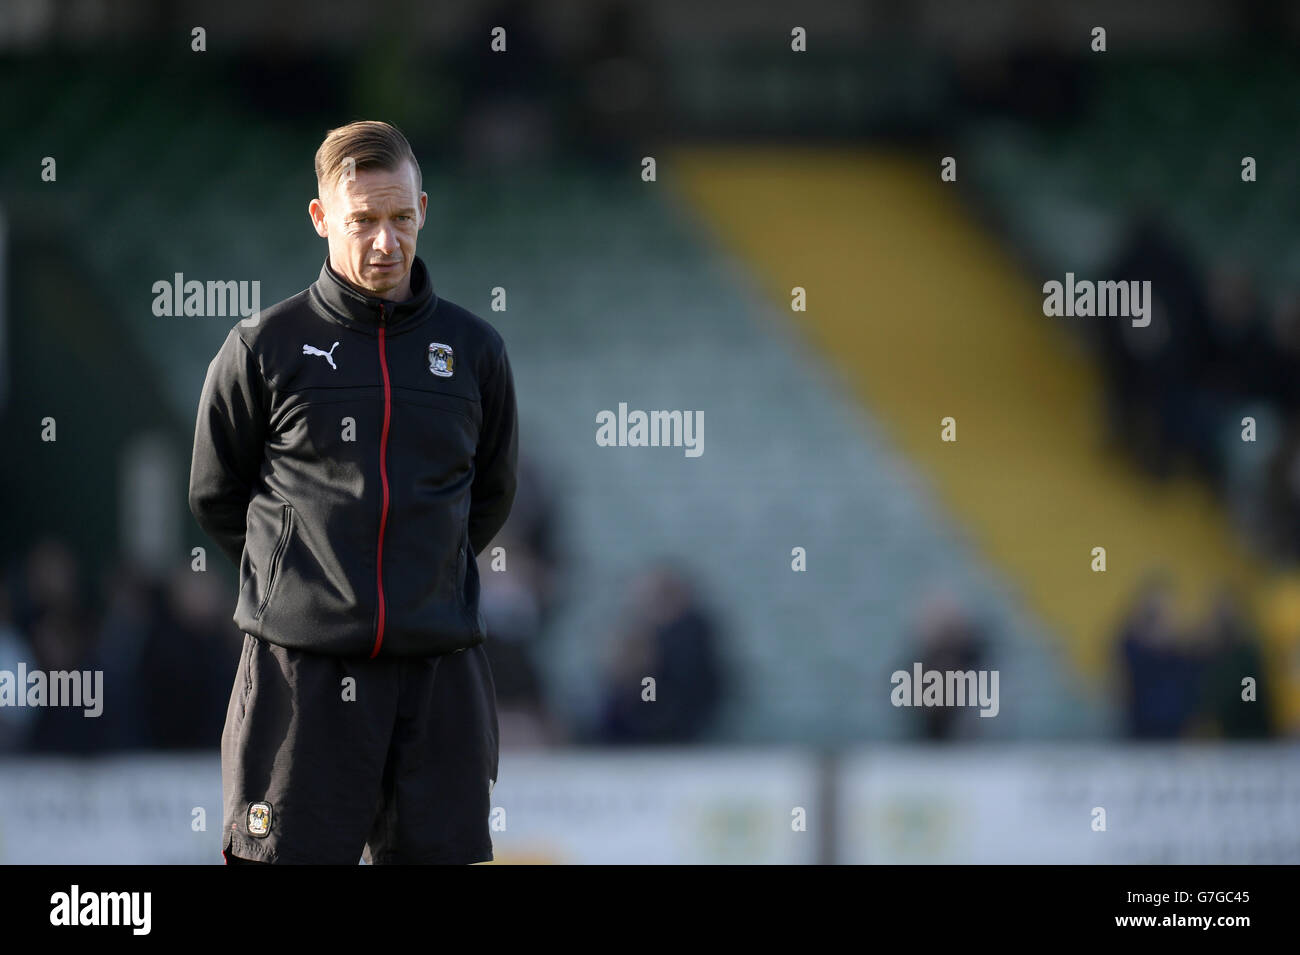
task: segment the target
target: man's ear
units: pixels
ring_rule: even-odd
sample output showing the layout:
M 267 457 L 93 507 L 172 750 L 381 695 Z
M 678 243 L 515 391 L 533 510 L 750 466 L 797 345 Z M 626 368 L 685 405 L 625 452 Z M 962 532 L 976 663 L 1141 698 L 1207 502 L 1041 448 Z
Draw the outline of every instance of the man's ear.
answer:
M 323 204 L 319 198 L 315 198 L 309 202 L 308 210 L 309 216 L 318 235 L 322 237 L 328 237 L 328 228 Z
M 426 192 L 421 192 L 419 198 L 420 217 L 418 227 L 420 230 L 424 227 L 426 219 L 427 205 L 428 196 Z

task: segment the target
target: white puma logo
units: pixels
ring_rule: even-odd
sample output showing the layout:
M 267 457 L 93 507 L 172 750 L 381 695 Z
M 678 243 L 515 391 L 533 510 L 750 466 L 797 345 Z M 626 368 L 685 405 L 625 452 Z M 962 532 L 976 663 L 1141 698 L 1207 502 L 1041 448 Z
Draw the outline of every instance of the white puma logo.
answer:
M 315 355 L 325 357 L 333 369 L 337 370 L 337 367 L 332 357 L 332 352 L 338 345 L 340 341 L 336 341 L 328 352 L 323 351 L 310 345 L 303 344 L 303 355 Z

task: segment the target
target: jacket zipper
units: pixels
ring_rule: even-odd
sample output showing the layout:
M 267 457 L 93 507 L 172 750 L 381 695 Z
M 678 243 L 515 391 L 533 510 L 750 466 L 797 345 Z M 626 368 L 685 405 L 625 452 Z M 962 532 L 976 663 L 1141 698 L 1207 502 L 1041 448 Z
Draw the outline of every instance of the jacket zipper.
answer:
M 260 619 L 268 604 L 275 581 L 278 575 L 279 567 L 288 540 L 291 517 L 291 510 L 289 504 L 282 504 L 282 523 L 279 537 L 271 559 L 267 582 L 266 591 L 260 604 L 254 615 L 254 619 Z
M 387 472 L 387 446 L 391 415 L 391 386 L 386 358 L 385 319 L 385 305 L 380 306 L 380 324 L 378 330 L 378 349 L 384 389 L 384 413 L 379 456 L 382 496 L 382 507 L 379 525 L 376 556 L 377 576 L 378 608 L 374 646 L 370 657 L 374 658 L 379 652 L 383 641 L 386 613 L 382 567 L 384 538 L 389 507 L 390 493 Z

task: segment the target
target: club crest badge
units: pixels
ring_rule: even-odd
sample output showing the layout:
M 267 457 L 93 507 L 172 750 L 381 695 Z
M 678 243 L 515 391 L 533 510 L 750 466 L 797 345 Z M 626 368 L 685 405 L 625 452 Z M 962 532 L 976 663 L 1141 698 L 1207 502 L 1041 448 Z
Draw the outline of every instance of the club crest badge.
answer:
M 272 822 L 272 806 L 266 802 L 258 802 L 251 805 L 248 812 L 248 828 L 249 834 L 255 837 L 264 837 L 269 834 Z
M 429 367 L 431 372 L 435 375 L 441 377 L 452 377 L 454 369 L 453 362 L 453 349 L 448 345 L 441 343 L 433 342 L 428 345 Z

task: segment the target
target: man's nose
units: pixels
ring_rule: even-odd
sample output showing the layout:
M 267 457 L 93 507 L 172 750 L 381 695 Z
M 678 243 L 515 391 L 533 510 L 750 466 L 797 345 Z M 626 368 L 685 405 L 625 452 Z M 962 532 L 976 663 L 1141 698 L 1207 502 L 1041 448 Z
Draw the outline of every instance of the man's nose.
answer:
M 375 250 L 380 252 L 387 256 L 391 255 L 398 250 L 399 246 L 397 239 L 396 231 L 388 226 L 381 226 L 376 236 L 374 246 Z

